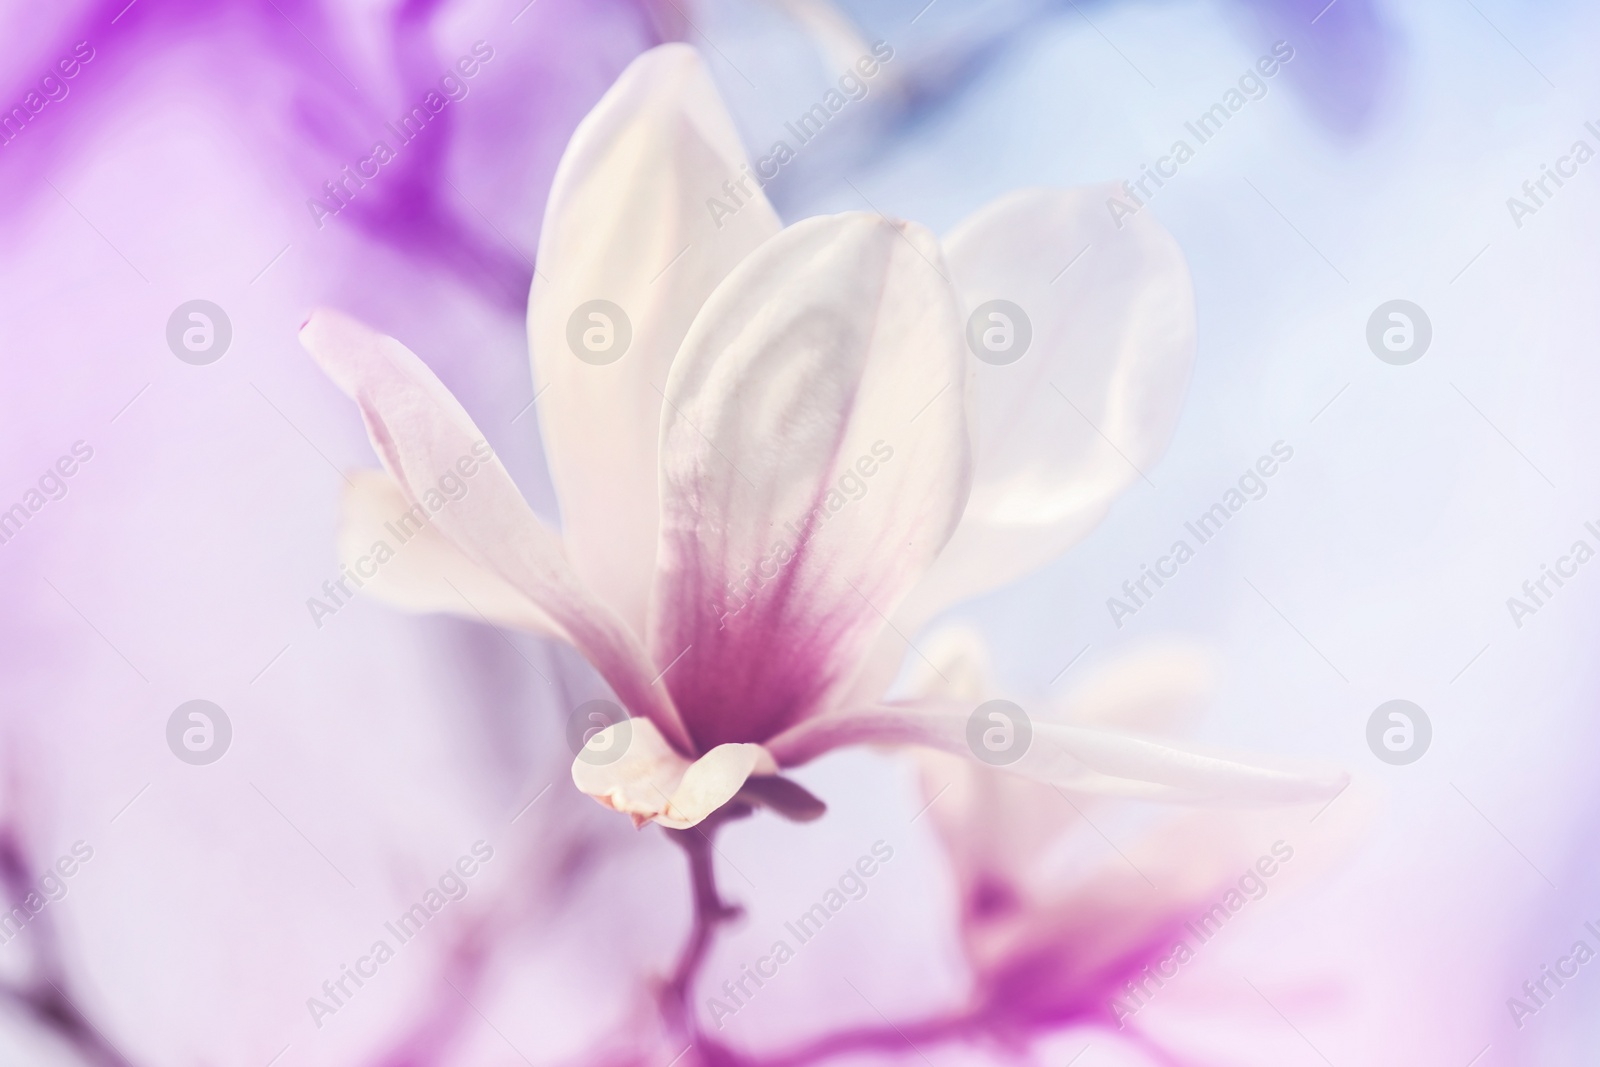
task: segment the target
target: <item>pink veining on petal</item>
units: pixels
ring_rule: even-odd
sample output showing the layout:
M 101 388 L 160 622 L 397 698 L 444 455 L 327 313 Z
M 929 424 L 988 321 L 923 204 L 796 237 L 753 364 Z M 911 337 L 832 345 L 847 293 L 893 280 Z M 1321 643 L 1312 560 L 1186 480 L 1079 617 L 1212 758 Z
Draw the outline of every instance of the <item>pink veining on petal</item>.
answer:
M 864 214 L 814 218 L 790 227 L 743 262 L 708 300 L 671 369 L 662 429 L 662 531 L 649 643 L 698 746 L 764 739 L 836 703 L 893 608 L 943 548 L 965 502 L 971 466 L 963 397 L 964 372 L 952 290 L 938 269 L 938 247 L 922 229 Z M 912 422 L 929 397 L 937 401 Z

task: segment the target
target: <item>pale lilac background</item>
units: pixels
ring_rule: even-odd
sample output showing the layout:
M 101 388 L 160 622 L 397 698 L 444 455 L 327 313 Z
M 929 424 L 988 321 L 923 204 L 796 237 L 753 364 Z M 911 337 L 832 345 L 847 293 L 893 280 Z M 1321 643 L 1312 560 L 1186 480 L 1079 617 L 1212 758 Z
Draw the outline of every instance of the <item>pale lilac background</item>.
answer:
M 4 808 L 43 863 L 83 838 L 96 854 L 49 913 L 63 928 L 83 1007 L 139 1063 L 279 1065 L 380 1062 L 419 1029 L 460 1035 L 448 1063 L 565 1062 L 630 1011 L 631 984 L 674 952 L 687 905 L 676 854 L 572 793 L 558 719 L 597 685 L 574 656 L 458 621 L 404 618 L 362 601 L 313 629 L 303 602 L 331 575 L 339 469 L 373 462 L 354 411 L 312 368 L 292 337 L 311 303 L 333 302 L 406 339 L 462 398 L 540 509 L 553 510 L 532 412 L 519 303 L 551 167 L 572 126 L 631 55 L 667 33 L 701 43 L 754 150 L 823 92 L 838 52 L 770 4 L 714 3 L 646 11 L 618 3 L 483 4 L 366 12 L 288 4 L 208 7 L 143 0 L 110 26 L 122 4 L 4 14 L 0 76 L 10 102 L 70 40 L 88 36 L 99 55 L 17 144 L 0 149 L 4 366 L 0 501 L 8 504 L 79 437 L 95 459 L 1 552 Z M 1028 583 L 975 605 L 1008 686 L 1039 691 L 1087 644 L 1078 673 L 1145 639 L 1182 634 L 1208 643 L 1224 680 L 1206 737 L 1345 763 L 1385 798 L 1366 842 L 1317 889 L 1252 913 L 1139 1019 L 1199 1063 L 1468 1064 L 1563 1064 L 1593 1046 L 1600 974 L 1589 967 L 1519 1033 L 1503 1003 L 1600 915 L 1593 851 L 1594 655 L 1600 579 L 1586 570 L 1519 631 L 1503 601 L 1600 513 L 1592 417 L 1597 162 L 1518 231 L 1503 201 L 1599 117 L 1594 15 L 1579 5 L 1337 3 L 1311 26 L 1321 4 L 938 4 L 910 23 L 921 3 L 856 6 L 862 36 L 894 43 L 894 76 L 769 189 L 785 218 L 870 205 L 944 229 L 1006 188 L 1103 180 L 1150 162 L 1275 39 L 1291 40 L 1300 55 L 1153 203 L 1189 255 L 1200 302 L 1200 351 L 1188 409 L 1169 453 L 1082 548 Z M 850 751 L 800 773 L 833 811 L 809 828 L 756 819 L 727 832 L 723 884 L 752 914 L 705 970 L 714 987 L 880 837 L 897 851 L 870 891 L 728 1026 L 735 1039 L 770 1048 L 873 1009 L 914 1015 L 961 992 L 949 883 L 904 760 Z M 316 230 L 303 202 L 419 90 L 480 37 L 497 49 L 432 153 L 374 182 L 371 205 Z M 498 851 L 470 892 L 319 1032 L 303 1002 L 478 837 Z M 1103 602 L 1280 437 L 1296 459 L 1154 603 L 1119 632 Z M 164 748 L 166 715 L 195 696 L 219 701 L 234 719 L 235 749 L 212 768 L 185 767 Z M 1414 767 L 1386 768 L 1365 749 L 1364 721 L 1379 701 L 1415 699 L 1434 719 L 1434 749 Z M 1433 350 L 1411 368 L 1379 364 L 1362 340 L 1370 310 L 1394 296 L 1417 300 L 1433 317 Z M 162 339 L 171 308 L 196 296 L 218 301 L 233 318 L 234 348 L 211 368 L 179 364 Z M 479 985 L 448 967 L 449 934 L 493 901 L 494 961 Z M 1041 1058 L 1086 1066 L 1145 1062 L 1105 1033 L 1067 1033 Z M 0 1059 L 50 1063 L 35 1031 L 0 1015 Z M 1244 582 L 1247 577 L 1348 680 L 1343 679 Z M 1303 1039 L 1260 1000 L 1246 977 L 1292 1017 Z

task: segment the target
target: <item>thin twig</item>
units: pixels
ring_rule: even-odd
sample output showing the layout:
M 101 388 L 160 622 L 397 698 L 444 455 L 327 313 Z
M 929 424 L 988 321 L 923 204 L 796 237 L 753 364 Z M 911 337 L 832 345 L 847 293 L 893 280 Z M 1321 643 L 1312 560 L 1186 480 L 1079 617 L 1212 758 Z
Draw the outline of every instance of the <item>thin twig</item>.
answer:
M 741 916 L 744 910 L 721 899 L 715 880 L 713 836 L 723 823 L 751 814 L 749 807 L 731 803 L 697 826 L 684 830 L 665 829 L 666 836 L 683 850 L 689 865 L 693 913 L 689 935 L 670 978 L 661 992 L 662 1009 L 667 1022 L 697 1044 L 702 1042 L 692 1003 L 694 985 L 719 927 Z

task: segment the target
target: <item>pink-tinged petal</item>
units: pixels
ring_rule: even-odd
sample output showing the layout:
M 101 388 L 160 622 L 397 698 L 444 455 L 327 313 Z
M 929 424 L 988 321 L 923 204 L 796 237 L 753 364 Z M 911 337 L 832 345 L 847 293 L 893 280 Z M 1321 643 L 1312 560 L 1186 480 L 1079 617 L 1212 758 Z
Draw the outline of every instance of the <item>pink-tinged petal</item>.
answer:
M 1245 902 L 1240 892 L 1264 896 L 1268 885 L 1255 871 L 1272 870 L 1274 888 L 1286 885 L 1282 862 L 1305 844 L 1307 831 L 1320 835 L 1361 808 L 1354 800 L 1339 797 L 1340 810 L 1316 827 L 1309 825 L 1330 803 L 1189 811 L 1146 825 L 1141 835 L 1096 864 L 1076 845 L 1087 840 L 1097 852 L 1107 839 L 1085 810 L 1104 802 L 1104 796 L 1074 798 L 1058 787 L 941 751 L 919 751 L 929 814 L 948 853 L 959 893 L 963 947 L 974 974 L 974 1001 L 996 1025 L 1022 1029 L 1072 1021 L 1121 1023 L 1135 1008 L 1119 997 L 1147 966 L 1172 955 L 1176 944 L 1193 938 L 1186 921 L 1216 922 L 1205 910 L 1225 899 L 1224 919 Z M 1209 686 L 1206 660 L 1186 645 L 1154 645 L 1113 662 L 1076 686 L 1061 705 L 1076 722 L 1166 727 Z M 921 646 L 927 659 L 911 679 L 913 692 L 959 698 L 969 705 L 994 692 L 988 678 L 988 652 L 982 636 L 968 626 L 949 626 L 934 632 Z M 1162 787 L 1092 772 L 1079 785 L 1103 794 L 1157 796 Z M 1263 869 L 1255 865 L 1270 846 L 1283 849 Z M 1321 865 L 1314 859 L 1297 860 L 1294 876 Z
M 781 227 L 749 170 L 737 133 L 696 51 L 683 44 L 669 44 L 652 50 L 634 61 L 576 130 L 557 171 L 543 224 L 529 312 L 529 330 L 548 463 L 559 498 L 568 554 L 578 575 L 642 637 L 657 545 L 658 509 L 658 440 L 668 369 L 697 311 L 733 266 Z M 621 349 L 621 322 L 611 322 L 614 363 L 583 345 L 583 331 L 595 327 L 594 343 L 605 344 L 604 321 L 590 319 L 585 304 L 605 300 L 622 310 L 631 337 Z M 568 332 L 575 315 L 579 323 L 579 351 L 571 345 Z M 722 186 L 736 182 L 733 196 Z
M 451 614 L 566 640 L 566 635 L 545 611 L 502 578 L 468 558 L 427 519 L 417 520 L 421 514 L 392 478 L 382 471 L 366 470 L 349 473 L 350 484 L 343 495 L 339 550 L 342 569 L 362 580 L 361 591 L 390 606 L 410 612 Z
M 759 744 L 726 744 L 715 747 L 692 763 L 673 749 L 649 720 L 635 719 L 612 725 L 596 734 L 572 764 L 572 779 L 579 789 L 605 806 L 630 815 L 637 826 L 652 821 L 677 830 L 696 825 L 737 795 L 752 775 L 776 775 L 776 763 Z M 624 747 L 621 756 L 603 763 L 589 753 L 605 753 L 616 746 Z
M 943 246 L 966 317 L 991 300 L 1007 300 L 1023 309 L 1031 324 L 1032 340 L 1017 362 L 996 366 L 969 356 L 977 372 L 978 452 L 972 494 L 960 527 L 925 582 L 909 596 L 896 624 L 914 629 L 946 606 L 1011 581 L 1057 556 L 1086 535 L 1103 518 L 1115 496 L 1155 463 L 1171 437 L 1187 388 L 1195 344 L 1195 311 L 1189 270 L 1177 244 L 1146 210 L 1113 222 L 1105 202 L 1120 189 L 1106 185 L 1065 190 L 1033 189 L 1008 194 L 980 210 L 949 235 Z
M 1155 799 L 1187 803 L 1290 803 L 1332 797 L 1349 779 L 1341 772 L 1303 772 L 1247 763 L 1141 737 L 1033 720 L 1031 742 L 1024 753 L 1004 770 L 1069 790 L 1085 793 L 1112 791 Z M 938 700 L 892 703 L 810 720 L 768 741 L 766 746 L 783 767 L 800 764 L 833 748 L 849 744 L 882 743 L 922 745 L 971 758 L 966 734 L 973 704 Z
M 651 666 L 634 634 L 578 581 L 563 555 L 560 542 L 535 515 L 464 409 L 427 367 L 403 345 L 338 312 L 318 310 L 301 330 L 300 341 L 334 382 L 357 403 L 373 444 L 387 471 L 410 502 L 424 506 L 436 530 L 467 557 L 535 602 L 567 635 L 633 713 L 648 716 L 674 739 L 683 735 L 669 697 L 653 683 Z M 455 500 L 440 490 L 461 484 Z
M 922 228 L 858 213 L 814 218 L 787 229 L 745 260 L 707 302 L 672 367 L 662 428 L 662 529 L 649 642 L 700 749 L 728 741 L 760 740 L 833 705 L 888 616 L 944 546 L 964 504 L 971 472 L 964 374 L 953 291 L 945 278 L 937 245 Z
M 963 945 L 976 976 L 977 998 L 987 1012 L 1021 1025 L 1103 1018 L 1117 1024 L 1143 1001 L 1127 997 L 1126 983 L 1158 960 L 1171 957 L 1180 940 L 1194 948 L 1241 907 L 1264 907 L 1318 877 L 1349 852 L 1371 821 L 1372 797 L 1355 784 L 1332 805 L 1325 802 L 1267 808 L 1190 810 L 1153 823 L 1097 863 L 1087 863 L 1074 841 L 1088 841 L 1097 852 L 1105 840 L 1075 802 L 1042 783 L 938 752 L 923 755 L 925 789 L 937 802 L 927 810 L 950 857 L 961 900 Z
M 1207 915 L 1273 845 L 1303 844 L 1310 817 L 1317 813 L 1317 804 L 1266 809 L 1189 811 L 1147 829 L 1099 865 L 1062 870 L 1057 849 L 1038 847 L 964 882 L 963 940 L 987 1008 L 1019 1022 L 1037 1024 L 1069 1018 L 1113 1016 L 1112 1023 L 1131 1012 L 1124 984 L 1156 959 L 1168 957 L 1179 940 L 1199 944 L 1184 923 L 1212 919 Z M 948 846 L 971 834 L 983 835 L 1008 816 L 1049 822 L 1055 829 L 1052 844 L 1072 835 L 1100 840 L 1083 817 L 1050 788 L 979 766 L 970 773 L 992 777 L 1006 802 L 967 812 L 968 826 L 939 828 Z M 1283 895 L 1284 878 L 1257 879 L 1246 884 Z M 936 817 L 957 811 L 940 803 L 929 810 Z

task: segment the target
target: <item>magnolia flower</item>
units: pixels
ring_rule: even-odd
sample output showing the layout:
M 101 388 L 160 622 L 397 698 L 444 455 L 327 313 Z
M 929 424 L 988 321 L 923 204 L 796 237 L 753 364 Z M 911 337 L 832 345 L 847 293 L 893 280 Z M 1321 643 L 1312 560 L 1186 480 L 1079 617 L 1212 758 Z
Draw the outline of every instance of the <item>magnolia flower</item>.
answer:
M 691 827 L 737 796 L 801 815 L 817 807 L 777 773 L 844 744 L 898 741 L 966 753 L 969 706 L 946 699 L 882 702 L 911 636 L 947 605 L 1017 578 L 1081 538 L 1105 512 L 1112 497 L 1160 453 L 1178 414 L 1192 356 L 1194 323 L 1188 270 L 1173 240 L 1145 212 L 1114 226 L 1105 212 L 1106 189 L 1032 190 L 1002 196 L 939 241 L 923 227 L 865 210 L 778 224 L 701 60 L 689 46 L 662 45 L 636 60 L 577 129 L 558 168 L 543 224 L 528 320 L 543 431 L 564 528 L 559 538 L 531 510 L 465 410 L 410 350 L 331 310 L 315 313 L 300 340 L 360 409 L 387 475 L 362 477 L 350 497 L 347 554 L 394 520 L 428 547 L 385 571 L 382 535 L 353 563 L 377 594 L 405 608 L 459 612 L 569 641 L 589 660 L 633 717 L 590 741 L 616 758 L 575 761 L 577 787 L 638 821 Z M 1044 724 L 1012 770 L 1071 789 L 1181 798 L 1300 796 L 1328 784 L 1087 727 Z
M 1362 803 L 1342 798 L 1340 810 L 1317 827 L 1307 817 L 1330 805 L 1180 810 L 1137 825 L 1137 841 L 1126 847 L 1111 845 L 1105 830 L 1129 805 L 1108 798 L 1072 798 L 1049 785 L 937 752 L 921 756 L 927 809 L 948 854 L 957 887 L 961 941 L 972 978 L 972 995 L 961 1016 L 987 1032 L 1010 1040 L 1063 1024 L 1112 1025 L 1144 1045 L 1150 1040 L 1128 1025 L 1236 915 L 1286 884 L 1303 882 L 1353 837 Z M 1113 728 L 1148 737 L 1172 734 L 1198 704 L 1211 681 L 1208 661 L 1184 645 L 1160 645 L 1123 657 L 1083 683 L 1051 710 L 1063 720 L 1088 729 Z M 979 700 L 992 694 L 986 646 L 974 631 L 951 626 L 932 638 L 913 690 Z M 1313 840 L 1320 847 L 1314 859 L 1304 856 Z

